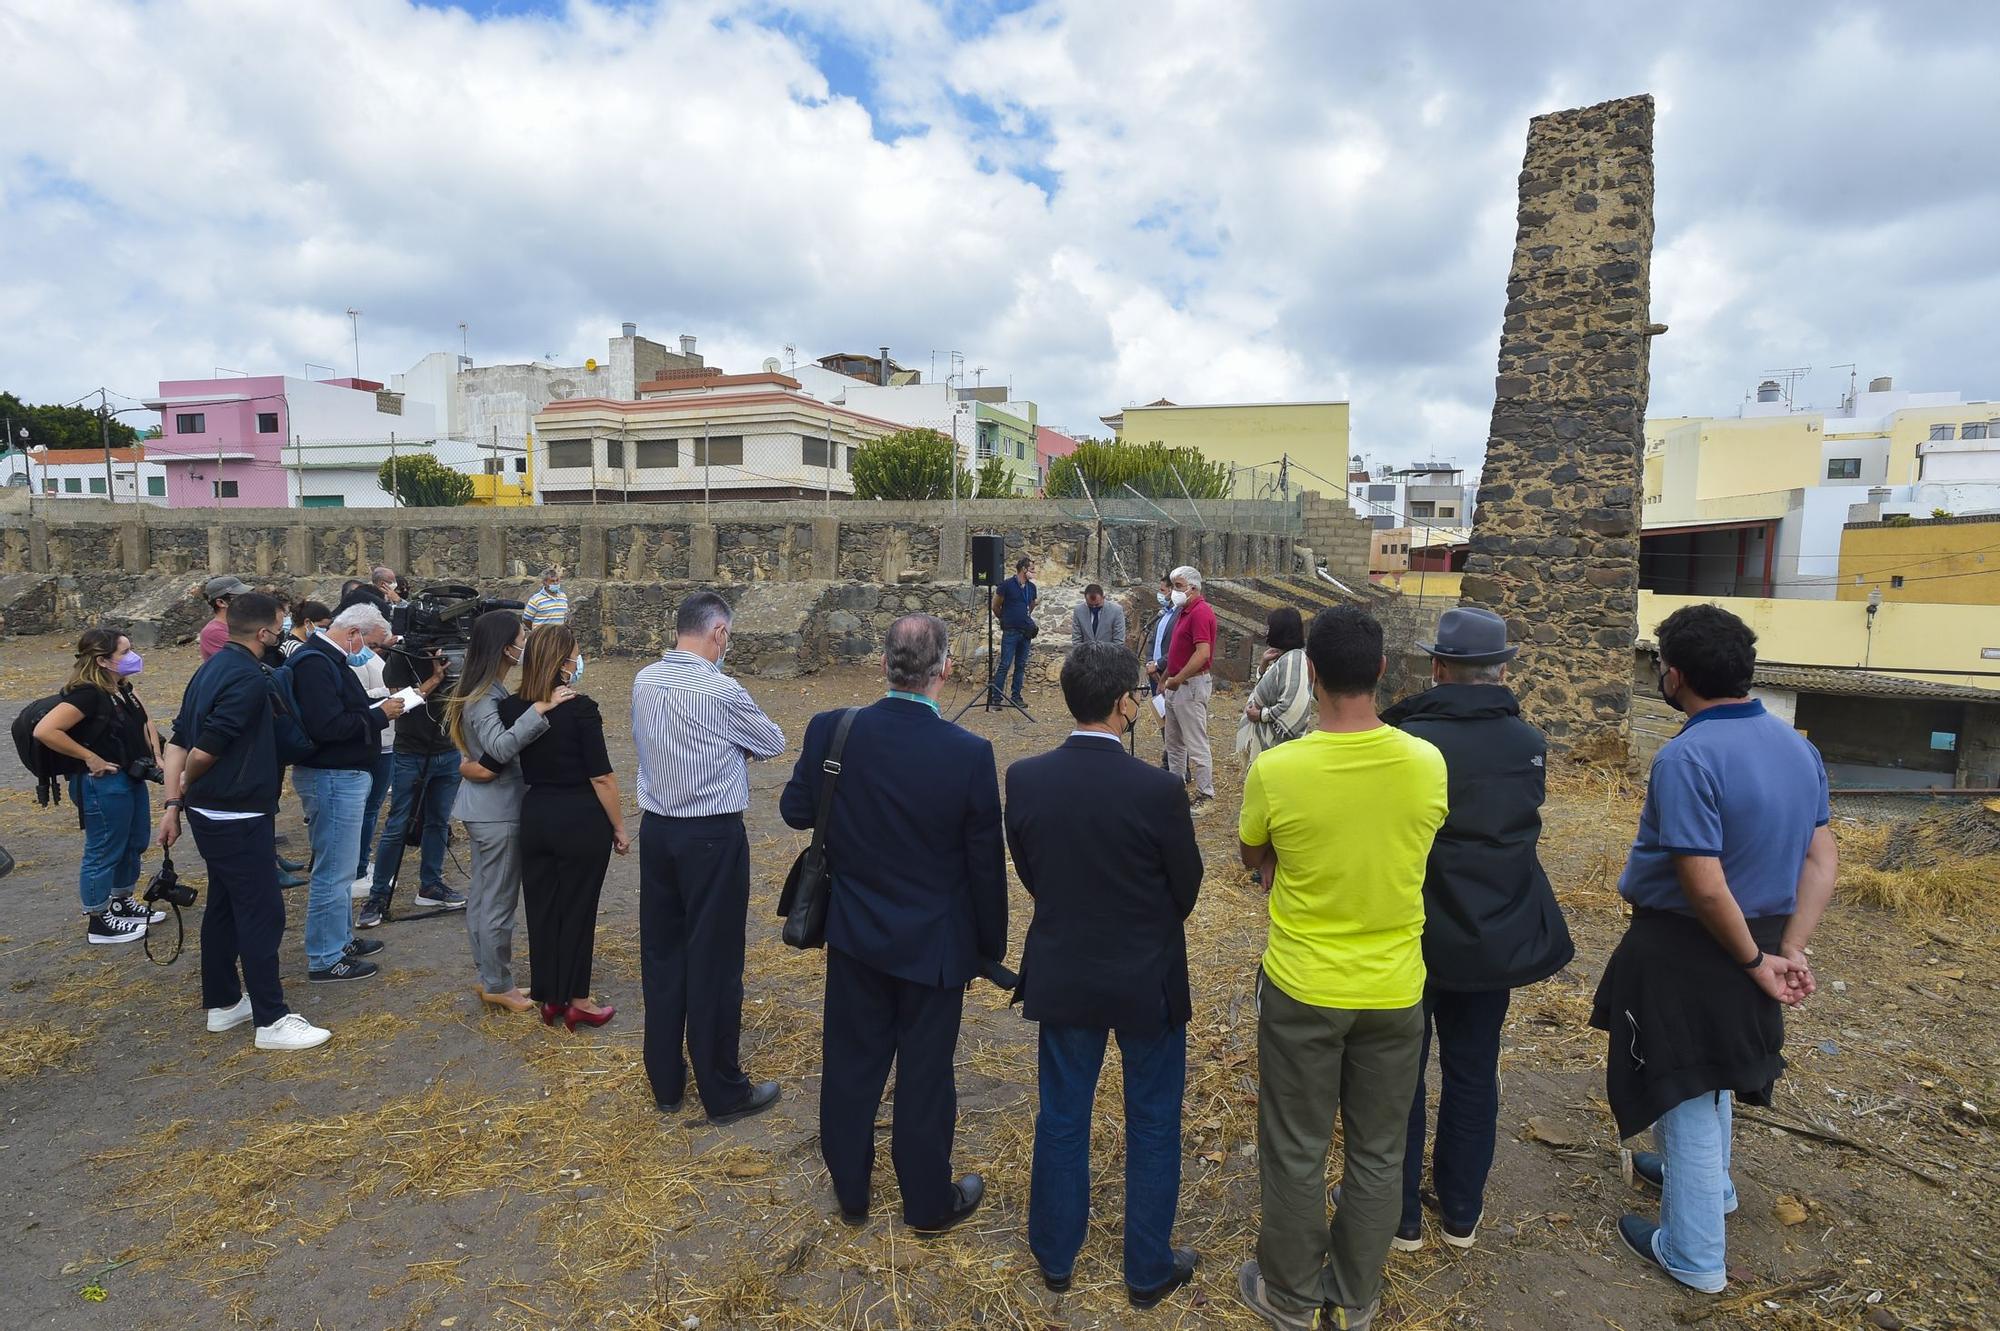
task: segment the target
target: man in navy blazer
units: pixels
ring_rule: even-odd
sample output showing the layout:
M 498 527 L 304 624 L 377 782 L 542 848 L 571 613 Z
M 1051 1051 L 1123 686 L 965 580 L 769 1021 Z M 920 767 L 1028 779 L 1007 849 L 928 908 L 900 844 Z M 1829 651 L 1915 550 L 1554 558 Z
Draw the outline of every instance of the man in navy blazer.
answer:
M 892 1060 L 897 1068 L 892 1147 L 906 1224 L 923 1234 L 943 1233 L 973 1213 L 984 1193 L 977 1174 L 953 1181 L 949 1168 L 956 1113 L 954 1057 L 966 984 L 1005 955 L 1007 897 L 997 774 L 990 742 L 941 719 L 936 698 L 950 673 L 948 630 L 937 617 L 910 614 L 890 625 L 883 655 L 889 695 L 858 713 L 847 736 L 824 843 L 832 878 L 826 925 L 827 960 L 820 1121 L 822 1150 L 845 1221 L 858 1226 L 867 1220 L 875 1119 Z M 826 759 L 841 711 L 817 714 L 807 726 L 800 758 L 779 802 L 782 817 L 794 829 L 812 827 Z
M 1126 1140 L 1124 1270 L 1131 1305 L 1149 1309 L 1192 1278 L 1198 1254 L 1170 1246 L 1181 1168 L 1181 1117 L 1190 1001 L 1184 923 L 1195 904 L 1203 870 L 1186 793 L 1178 777 L 1128 755 L 1121 738 L 1137 723 L 1139 659 L 1121 644 L 1083 643 L 1072 649 L 1061 670 L 1061 688 L 1077 727 L 1061 747 L 1008 768 L 1005 827 L 1017 874 L 1035 902 L 1017 993 L 1028 1019 L 1039 1022 L 1039 1097 L 1029 1215 L 1029 1243 L 1049 1289 L 1067 1291 L 1090 1214 L 1089 1152 L 1092 1108 L 1107 1039 L 1115 1031 L 1123 1065 Z

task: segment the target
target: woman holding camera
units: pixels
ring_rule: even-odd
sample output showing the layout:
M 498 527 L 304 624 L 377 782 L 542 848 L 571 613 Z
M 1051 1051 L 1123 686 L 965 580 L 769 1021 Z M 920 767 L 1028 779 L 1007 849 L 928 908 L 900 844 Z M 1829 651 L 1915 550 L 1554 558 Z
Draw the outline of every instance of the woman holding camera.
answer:
M 34 739 L 50 751 L 82 763 L 84 771 L 69 778 L 69 791 L 84 826 L 85 844 L 79 875 L 80 894 L 86 918 L 86 941 L 91 944 L 119 944 L 142 940 L 148 923 L 165 917 L 133 899 L 143 853 L 151 837 L 151 807 L 145 780 L 158 769 L 158 735 L 129 683 L 144 665 L 126 637 L 106 628 L 93 628 L 79 637 L 74 667 L 60 699 L 35 727 Z
M 549 728 L 519 753 L 518 763 L 525 790 L 520 821 L 522 887 L 531 947 L 531 998 L 540 1003 L 544 1022 L 603 1026 L 615 1010 L 591 1001 L 591 971 L 598 901 L 611 853 L 626 854 L 630 847 L 617 783 L 607 752 L 600 709 L 587 695 L 544 713 Z M 496 704 L 499 724 L 511 728 L 540 703 L 555 703 L 559 690 L 574 685 L 584 669 L 575 635 L 567 626 L 549 625 L 532 630 L 523 649 L 522 678 L 516 693 Z
M 525 787 L 516 758 L 549 730 L 548 713 L 576 696 L 567 685 L 557 685 L 548 700 L 531 704 L 509 725 L 502 724 L 498 707 L 508 696 L 506 681 L 522 657 L 528 633 L 518 612 L 492 609 L 475 621 L 459 680 L 447 704 L 446 729 L 462 756 L 461 778 L 453 814 L 465 826 L 471 850 L 471 870 L 467 890 L 466 923 L 483 1003 L 519 1013 L 536 1006 L 516 985 L 511 966 L 514 920 L 521 889 L 520 831 Z

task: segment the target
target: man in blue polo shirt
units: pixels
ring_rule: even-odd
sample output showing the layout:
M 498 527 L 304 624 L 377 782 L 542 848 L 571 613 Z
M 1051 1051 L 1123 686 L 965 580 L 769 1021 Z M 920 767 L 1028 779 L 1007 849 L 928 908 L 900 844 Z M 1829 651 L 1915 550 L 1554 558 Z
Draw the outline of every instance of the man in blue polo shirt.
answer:
M 1838 857 L 1829 827 L 1828 779 L 1818 753 L 1797 731 L 1750 696 L 1756 636 L 1741 620 L 1711 604 L 1677 610 L 1657 628 L 1661 696 L 1689 719 L 1654 759 L 1637 837 L 1619 886 L 1634 915 L 1599 984 L 1591 1024 L 1608 1032 L 1607 1095 L 1622 1138 L 1653 1127 L 1660 1151 L 1625 1156 L 1632 1182 L 1661 1191 L 1660 1224 L 1625 1214 L 1618 1229 L 1628 1248 L 1685 1286 L 1717 1294 L 1727 1283 L 1724 1217 L 1737 1203 L 1729 1172 L 1732 1099 L 1766 1106 L 1782 1070 L 1783 1008 L 1803 1002 L 1816 987 L 1805 949 L 1833 893 Z
M 994 593 L 993 606 L 998 617 L 1001 634 L 999 656 L 991 687 L 990 702 L 997 705 L 1001 700 L 1001 692 L 1011 665 L 1012 677 L 1009 701 L 1022 706 L 1024 679 L 1030 642 L 1036 631 L 1032 612 L 1038 598 L 1038 590 L 1032 579 L 1034 568 L 1032 559 L 1024 556 L 1017 561 L 1015 575 L 1001 583 Z

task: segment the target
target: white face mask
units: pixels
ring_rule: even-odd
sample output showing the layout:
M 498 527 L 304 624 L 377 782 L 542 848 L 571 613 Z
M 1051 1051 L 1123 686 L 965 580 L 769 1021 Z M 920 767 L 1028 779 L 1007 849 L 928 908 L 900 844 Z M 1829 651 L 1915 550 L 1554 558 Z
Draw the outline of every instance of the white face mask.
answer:
M 1177 608 L 1184 607 L 1188 599 L 1188 593 L 1180 589 L 1175 589 L 1171 595 L 1171 602 L 1173 606 Z

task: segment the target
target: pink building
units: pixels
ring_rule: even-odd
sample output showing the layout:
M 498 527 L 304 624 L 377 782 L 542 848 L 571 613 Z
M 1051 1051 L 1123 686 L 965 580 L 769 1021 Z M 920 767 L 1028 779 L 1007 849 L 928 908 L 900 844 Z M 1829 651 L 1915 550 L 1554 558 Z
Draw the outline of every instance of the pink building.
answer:
M 1038 486 L 1046 485 L 1049 474 L 1049 466 L 1054 459 L 1072 454 L 1078 446 L 1078 440 L 1047 427 L 1038 427 L 1035 436 L 1036 464 L 1036 475 Z
M 169 507 L 385 506 L 393 502 L 375 480 L 375 469 L 388 454 L 392 437 L 414 446 L 436 437 L 436 411 L 431 404 L 406 402 L 403 394 L 384 391 L 379 383 L 355 378 L 318 380 L 272 375 L 159 382 L 159 394 L 144 405 L 161 412 L 161 437 L 148 443 L 149 458 L 165 466 Z

